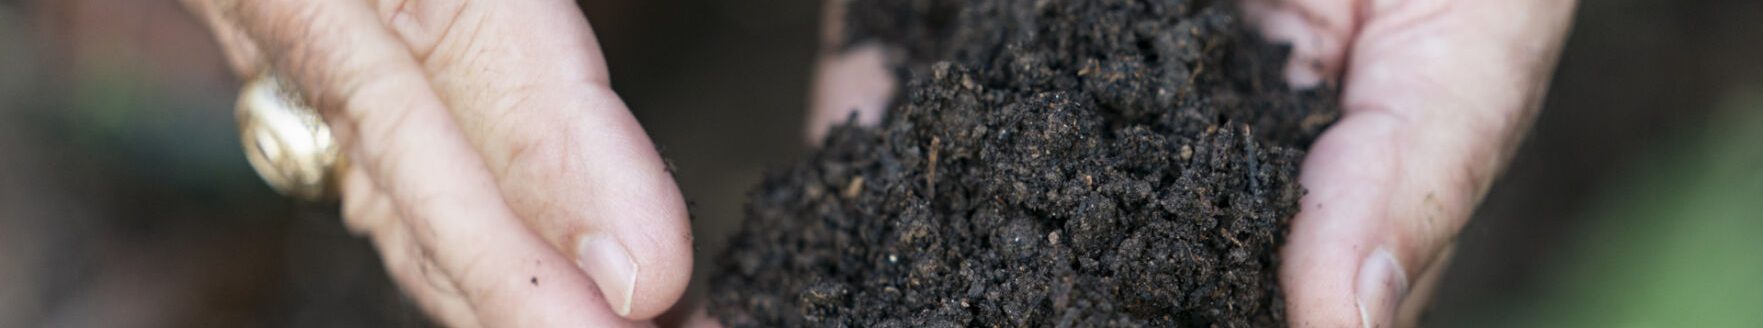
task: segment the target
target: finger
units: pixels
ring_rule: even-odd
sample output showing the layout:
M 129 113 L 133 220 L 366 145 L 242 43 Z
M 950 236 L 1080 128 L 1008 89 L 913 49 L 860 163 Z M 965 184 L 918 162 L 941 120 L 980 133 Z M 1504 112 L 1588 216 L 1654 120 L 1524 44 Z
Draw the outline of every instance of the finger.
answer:
M 340 179 L 343 219 L 346 227 L 354 234 L 367 237 L 372 240 L 393 280 L 428 313 L 445 325 L 452 327 L 464 327 L 479 326 L 469 306 L 451 285 L 451 281 L 439 276 L 432 268 L 423 266 L 423 256 L 413 248 L 406 229 L 400 221 L 390 200 L 375 187 L 365 171 L 357 167 L 345 167 Z M 184 4 L 214 32 L 236 74 L 243 76 L 255 76 L 263 65 L 255 42 L 236 24 L 219 14 L 222 10 L 213 1 L 185 0 Z M 436 287 L 442 284 L 449 287 Z
M 1358 0 L 1249 0 L 1243 2 L 1244 13 L 1250 23 L 1259 28 L 1263 35 L 1273 42 L 1292 44 L 1292 49 L 1286 67 L 1287 80 L 1296 87 L 1309 87 L 1338 78 L 1344 66 L 1348 50 L 1359 28 L 1359 18 L 1357 10 L 1364 1 Z
M 558 0 L 497 2 L 492 5 L 468 1 L 387 1 L 378 1 L 378 14 L 420 61 L 424 73 L 487 164 L 510 207 L 556 249 L 570 257 L 593 280 L 615 313 L 633 319 L 652 319 L 673 305 L 681 297 L 692 274 L 691 238 L 684 201 L 665 164 L 642 128 L 608 85 L 606 68 L 591 30 L 574 2 Z
M 406 229 L 400 221 L 390 200 L 379 191 L 363 170 L 358 167 L 345 167 L 340 180 L 343 218 L 346 227 L 354 234 L 369 237 L 373 242 L 394 281 L 429 314 L 445 325 L 453 327 L 469 327 L 479 325 L 469 306 L 451 285 L 451 281 L 439 276 L 431 267 L 424 267 L 421 254 L 414 251 Z M 254 41 L 236 24 L 219 14 L 222 10 L 213 1 L 185 0 L 184 4 L 214 31 L 235 73 L 241 76 L 254 76 L 261 68 L 261 56 Z M 444 283 L 446 288 L 436 287 Z
M 1288 309 L 1295 325 L 1336 326 L 1389 326 L 1410 294 L 1411 278 L 1423 276 L 1424 264 L 1435 263 L 1454 238 L 1526 129 L 1536 107 L 1568 23 L 1573 5 L 1572 1 L 1435 1 L 1356 3 L 1354 11 L 1360 20 L 1346 52 L 1342 120 L 1317 140 L 1304 164 L 1302 182 L 1309 190 L 1283 253 L 1282 280 L 1287 287 Z
M 480 326 L 471 308 L 452 281 L 440 272 L 409 236 L 409 230 L 398 216 L 395 206 L 389 198 L 375 187 L 366 172 L 358 167 L 345 167 L 339 183 L 342 187 L 342 211 L 346 226 L 353 232 L 371 239 L 393 281 L 428 313 L 442 323 L 450 327 L 465 327 Z
M 432 260 L 433 267 L 459 290 L 480 323 L 489 326 L 609 326 L 630 324 L 608 311 L 591 283 L 563 256 L 541 241 L 508 209 L 484 163 L 458 129 L 407 48 L 379 23 L 372 8 L 361 2 L 348 0 L 262 0 L 236 2 L 231 11 L 221 13 L 243 28 L 274 67 L 297 83 L 304 95 L 324 113 L 338 139 L 348 146 L 349 156 L 371 177 L 376 187 L 390 197 L 419 252 Z M 543 283 L 542 288 L 529 282 L 535 279 Z
M 436 320 L 450 327 L 471 327 L 480 325 L 471 308 L 452 281 L 440 273 L 409 237 L 409 231 L 402 223 L 392 202 L 370 182 L 364 170 L 350 169 L 343 177 L 343 207 L 344 219 L 350 229 L 358 234 L 368 236 L 372 241 L 394 282 Z
M 890 63 L 900 57 L 897 51 L 877 42 L 870 42 L 846 48 L 844 27 L 845 5 L 848 1 L 829 1 L 824 5 L 821 45 L 816 63 L 811 92 L 806 135 L 810 144 L 818 144 L 832 126 L 846 122 L 854 116 L 857 124 L 870 125 L 878 124 L 881 116 L 895 92 L 895 77 L 889 69 Z
M 367 236 L 373 232 L 387 229 L 382 226 L 402 224 L 395 220 L 402 220 L 396 214 L 395 204 L 376 186 L 365 170 L 358 166 L 346 166 L 340 170 L 342 175 L 337 181 L 341 203 L 344 225 L 353 234 Z
M 1367 284 L 1396 285 L 1387 289 L 1394 293 L 1402 293 L 1407 281 L 1404 271 L 1391 269 L 1400 267 L 1388 250 L 1381 247 L 1386 241 L 1378 237 L 1394 233 L 1385 223 L 1385 207 L 1397 178 L 1386 173 L 1394 171 L 1397 160 L 1394 145 L 1393 119 L 1383 115 L 1363 115 L 1342 118 L 1313 144 L 1301 168 L 1300 182 L 1308 191 L 1300 202 L 1301 209 L 1293 219 L 1287 243 L 1282 249 L 1280 274 L 1291 324 L 1295 327 L 1366 327 L 1356 289 L 1361 271 L 1366 271 Z M 1368 265 L 1377 267 L 1359 270 Z
M 431 260 L 423 256 L 415 241 L 409 237 L 410 233 L 401 223 L 384 229 L 375 231 L 370 235 L 374 245 L 381 255 L 384 264 L 393 281 L 427 313 L 438 322 L 449 327 L 474 327 L 485 326 L 478 319 L 471 306 L 450 279 L 441 274 Z

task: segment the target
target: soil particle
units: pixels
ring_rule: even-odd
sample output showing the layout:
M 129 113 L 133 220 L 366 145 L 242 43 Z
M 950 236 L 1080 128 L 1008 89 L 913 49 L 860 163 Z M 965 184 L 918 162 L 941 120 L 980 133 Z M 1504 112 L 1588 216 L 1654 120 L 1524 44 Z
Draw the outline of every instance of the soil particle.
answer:
M 1028 326 L 1284 326 L 1283 300 L 1277 283 L 1278 251 L 1303 191 L 1295 180 L 1303 150 L 1339 114 L 1333 89 L 1289 91 L 1280 80 L 1286 49 L 1266 44 L 1243 28 L 1230 1 L 1018 0 L 852 0 L 848 23 L 854 42 L 878 41 L 905 49 L 908 57 L 898 69 L 904 87 L 878 127 L 836 126 L 818 150 L 790 169 L 772 172 L 752 195 L 742 230 L 733 237 L 712 281 L 711 312 L 732 327 L 828 326 L 883 327 Z

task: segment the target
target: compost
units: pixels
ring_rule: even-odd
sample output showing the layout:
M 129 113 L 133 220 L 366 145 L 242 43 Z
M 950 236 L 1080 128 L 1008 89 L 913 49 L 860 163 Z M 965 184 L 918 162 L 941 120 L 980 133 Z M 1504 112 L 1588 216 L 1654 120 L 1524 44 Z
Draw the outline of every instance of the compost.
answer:
M 1285 326 L 1284 305 L 1277 275 L 1280 247 L 1304 189 L 1297 183 L 1298 165 L 1309 143 L 1340 115 L 1334 87 L 1292 90 L 1281 79 L 1288 48 L 1267 43 L 1246 27 L 1231 1 L 1015 0 L 853 0 L 845 23 L 851 44 L 879 41 L 905 54 L 896 68 L 902 88 L 878 126 L 839 125 L 805 158 L 791 167 L 773 171 L 750 196 L 745 221 L 718 262 L 710 293 L 710 312 L 727 325 L 736 327 L 1179 326 L 1262 327 Z

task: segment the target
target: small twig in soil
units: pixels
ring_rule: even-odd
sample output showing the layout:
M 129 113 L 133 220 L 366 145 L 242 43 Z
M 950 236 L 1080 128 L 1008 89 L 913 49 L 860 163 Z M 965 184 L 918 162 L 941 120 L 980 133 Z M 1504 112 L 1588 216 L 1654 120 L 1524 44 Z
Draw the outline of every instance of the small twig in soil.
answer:
M 926 176 L 929 199 L 935 199 L 936 187 L 935 182 L 937 169 L 938 155 L 940 141 L 940 137 L 933 136 L 931 141 L 928 159 L 929 160 L 927 174 Z
M 1246 154 L 1248 167 L 1247 173 L 1252 195 L 1253 194 L 1258 200 L 1261 196 L 1261 192 L 1260 181 L 1255 177 L 1259 172 L 1259 163 L 1256 157 L 1259 152 L 1256 144 L 1252 137 L 1252 131 L 1249 125 L 1244 124 L 1241 129 L 1243 134 L 1242 138 L 1247 150 Z
M 1220 228 L 1221 232 L 1223 232 L 1223 236 L 1234 244 L 1239 247 L 1244 247 L 1245 245 L 1238 239 L 1234 237 L 1230 231 L 1226 228 Z
M 843 196 L 848 199 L 854 199 L 861 191 L 865 181 L 864 176 L 854 176 L 851 181 L 843 192 Z

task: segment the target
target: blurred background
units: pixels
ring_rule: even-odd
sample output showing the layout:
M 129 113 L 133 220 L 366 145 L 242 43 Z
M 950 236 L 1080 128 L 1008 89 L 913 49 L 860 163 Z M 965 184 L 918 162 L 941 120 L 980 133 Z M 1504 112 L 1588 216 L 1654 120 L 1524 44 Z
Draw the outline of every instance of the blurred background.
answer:
M 0 327 L 423 326 L 430 324 L 388 281 L 369 245 L 343 230 L 334 208 L 295 203 L 275 195 L 249 169 L 240 150 L 231 113 L 237 86 L 209 34 L 173 0 L 0 0 Z M 1583 0 L 1543 111 L 1528 140 L 1461 236 L 1457 256 L 1424 322 L 1431 326 L 1763 327 L 1763 132 L 1763 5 L 1745 0 Z M 820 10 L 817 0 L 711 0 L 637 1 L 602 0 L 581 3 L 603 44 L 617 90 L 674 164 L 692 209 L 701 269 L 739 217 L 745 193 L 767 168 L 788 163 L 803 151 L 802 120 Z

